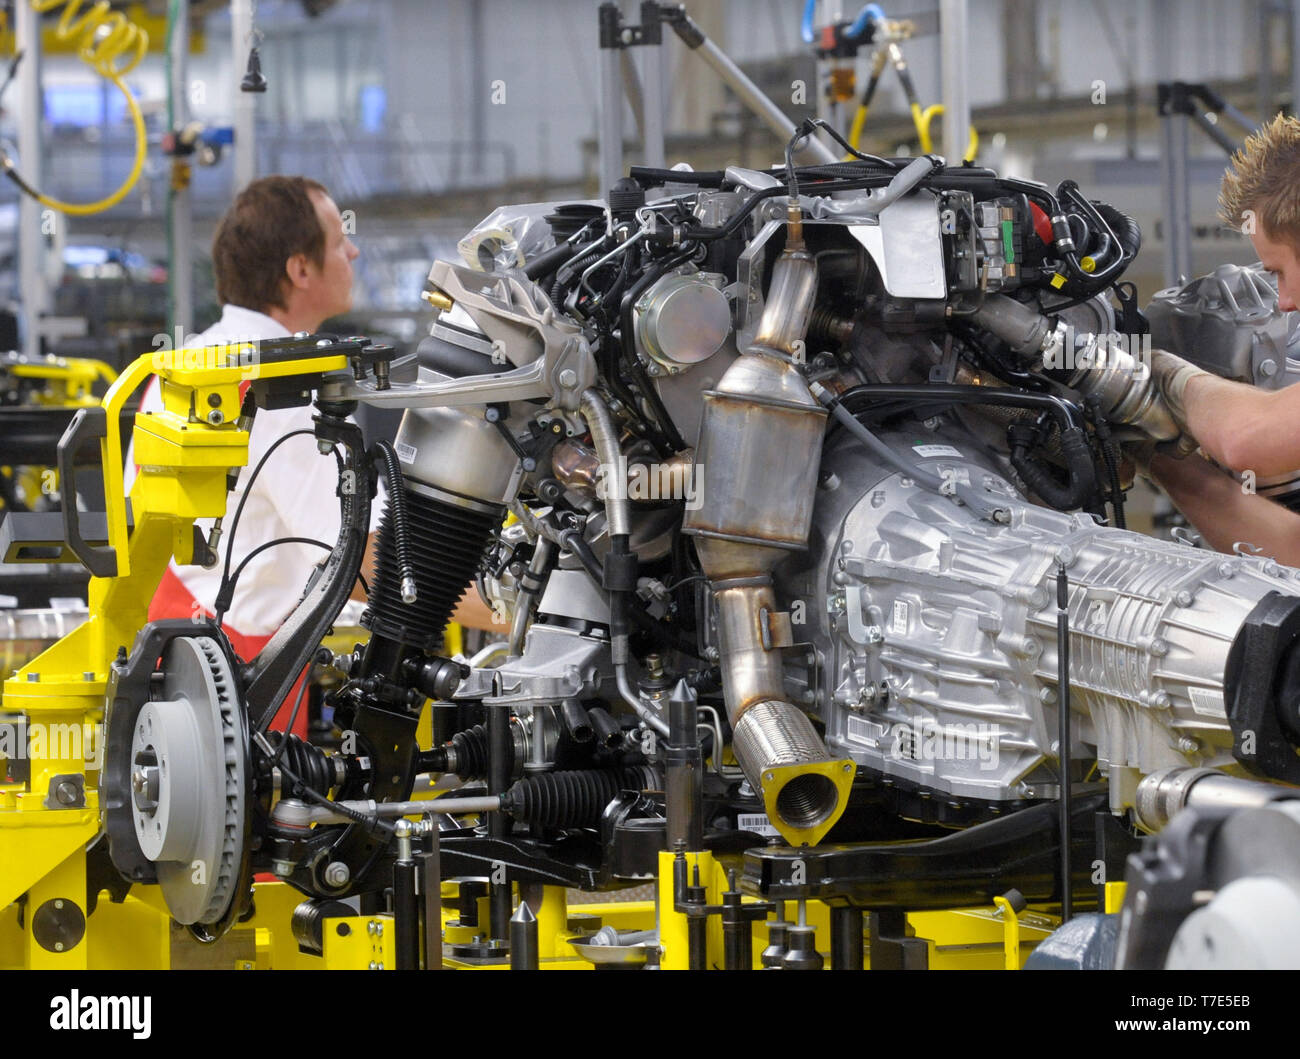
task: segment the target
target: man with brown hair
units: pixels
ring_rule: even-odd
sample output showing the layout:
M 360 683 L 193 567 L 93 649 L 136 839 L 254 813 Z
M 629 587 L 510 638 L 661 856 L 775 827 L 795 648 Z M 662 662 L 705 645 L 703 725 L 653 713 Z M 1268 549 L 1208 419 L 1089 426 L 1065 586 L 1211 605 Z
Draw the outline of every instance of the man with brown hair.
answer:
M 352 263 L 360 253 L 345 232 L 339 210 L 321 183 L 301 176 L 271 176 L 250 182 L 218 224 L 212 253 L 217 292 L 223 307 L 220 321 L 186 343 L 194 347 L 234 342 L 255 342 L 318 331 L 325 320 L 349 311 L 352 303 Z M 336 503 L 337 469 L 334 459 L 320 455 L 313 435 L 313 407 L 259 411 L 249 442 L 248 465 L 228 499 L 216 567 L 170 565 L 150 606 L 150 620 L 212 614 L 231 546 L 230 570 L 259 545 L 281 537 L 319 540 L 333 545 L 340 527 Z M 223 625 L 235 649 L 246 659 L 255 655 L 294 609 L 312 568 L 326 554 L 310 544 L 284 543 L 253 556 L 241 575 Z M 141 413 L 161 410 L 162 401 L 153 383 L 141 401 Z M 249 489 L 252 472 L 275 442 L 296 431 L 304 431 L 280 444 Z M 233 516 L 242 501 L 245 506 L 235 534 Z M 296 728 L 305 735 L 306 711 L 301 710 Z M 379 500 L 372 516 L 372 530 L 378 525 Z M 135 470 L 131 453 L 127 456 L 128 476 Z
M 1212 375 L 1167 352 L 1156 350 L 1152 360 L 1152 375 L 1169 409 L 1184 432 L 1216 463 L 1238 473 L 1251 472 L 1259 479 L 1300 469 L 1300 385 L 1269 391 Z M 1279 115 L 1246 140 L 1223 179 L 1219 201 L 1221 219 L 1249 236 L 1265 270 L 1276 276 L 1281 312 L 1296 311 L 1300 297 L 1300 119 Z M 1238 541 L 1247 541 L 1283 563 L 1300 566 L 1300 516 L 1244 488 L 1241 483 L 1199 455 L 1182 458 L 1159 450 L 1150 461 L 1150 472 L 1180 510 L 1217 550 L 1227 551 Z

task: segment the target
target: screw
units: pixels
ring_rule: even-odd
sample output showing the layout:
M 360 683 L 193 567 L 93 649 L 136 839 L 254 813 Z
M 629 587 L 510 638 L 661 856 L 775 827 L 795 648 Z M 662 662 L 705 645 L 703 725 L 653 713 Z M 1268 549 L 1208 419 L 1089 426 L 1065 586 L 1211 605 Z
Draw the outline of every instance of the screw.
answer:
M 222 403 L 222 399 L 220 393 L 213 392 L 208 395 L 207 400 L 208 405 L 214 408 L 219 407 Z
M 350 869 L 346 863 L 339 861 L 334 861 L 327 866 L 324 872 L 324 880 L 327 885 L 334 888 L 340 888 L 346 885 L 350 880 Z
M 40 678 L 40 673 L 30 672 L 26 675 L 29 682 L 39 682 Z
M 64 902 L 61 898 L 54 901 L 54 907 L 60 911 L 64 906 Z
M 562 388 L 567 389 L 571 389 L 577 385 L 578 379 L 577 373 L 571 369 L 564 369 L 559 373 L 557 381 Z
M 75 783 L 69 780 L 64 780 L 59 783 L 55 790 L 55 800 L 60 804 L 67 806 L 73 805 L 79 801 L 79 791 Z
M 83 679 L 88 682 L 95 680 L 95 673 L 92 671 L 83 671 Z
M 219 425 L 224 422 L 224 413 L 219 409 L 213 409 L 207 414 L 206 419 L 209 424 L 214 425 Z

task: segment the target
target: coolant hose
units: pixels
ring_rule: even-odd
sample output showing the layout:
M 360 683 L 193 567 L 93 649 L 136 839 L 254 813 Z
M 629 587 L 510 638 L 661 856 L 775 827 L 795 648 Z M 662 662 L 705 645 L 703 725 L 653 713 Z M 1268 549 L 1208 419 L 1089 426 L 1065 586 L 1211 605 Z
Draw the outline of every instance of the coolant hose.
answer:
M 1029 488 L 1055 509 L 1064 511 L 1083 507 L 1096 489 L 1095 465 L 1086 435 L 1081 431 L 1073 428 L 1061 432 L 1061 451 L 1067 465 L 1068 481 L 1064 485 L 1056 481 L 1049 469 L 1029 453 L 1037 431 L 1025 424 L 1014 423 L 1007 429 L 1011 450 L 1010 458 L 1013 466 Z

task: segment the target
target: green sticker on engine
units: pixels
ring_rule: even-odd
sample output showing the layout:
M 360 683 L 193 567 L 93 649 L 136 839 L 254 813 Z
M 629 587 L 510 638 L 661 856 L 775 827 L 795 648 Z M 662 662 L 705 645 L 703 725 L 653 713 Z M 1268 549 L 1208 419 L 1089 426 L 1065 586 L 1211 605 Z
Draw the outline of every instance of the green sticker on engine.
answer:
M 1015 263 L 1015 256 L 1013 238 L 1013 223 L 1009 220 L 1002 220 L 1001 226 L 1004 248 L 1004 257 L 1007 264 Z

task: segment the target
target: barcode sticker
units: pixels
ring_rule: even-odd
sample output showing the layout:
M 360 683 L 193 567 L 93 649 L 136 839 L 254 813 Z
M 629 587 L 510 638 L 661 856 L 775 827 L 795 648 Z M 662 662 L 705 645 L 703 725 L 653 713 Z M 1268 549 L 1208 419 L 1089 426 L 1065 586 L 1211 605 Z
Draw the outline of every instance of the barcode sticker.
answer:
M 905 600 L 897 599 L 892 604 L 891 632 L 897 635 L 905 634 L 908 630 L 909 614 L 909 606 Z
M 779 833 L 771 824 L 767 815 L 763 813 L 740 813 L 737 817 L 737 823 L 738 829 L 757 833 L 766 837 L 778 837 Z
M 1226 716 L 1226 712 L 1224 700 L 1222 693 L 1209 689 L 1192 686 L 1188 689 L 1193 711 L 1202 716 L 1222 718 Z
M 413 463 L 416 457 L 418 450 L 413 446 L 402 442 L 398 442 L 393 446 L 401 462 L 406 463 Z
M 912 446 L 915 452 L 923 458 L 939 457 L 941 456 L 948 457 L 963 458 L 963 454 L 957 449 L 947 444 L 918 444 Z
M 881 742 L 888 730 L 886 725 L 857 716 L 849 715 L 846 720 L 847 737 L 856 743 L 862 744 L 875 748 L 879 748 Z

